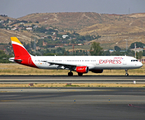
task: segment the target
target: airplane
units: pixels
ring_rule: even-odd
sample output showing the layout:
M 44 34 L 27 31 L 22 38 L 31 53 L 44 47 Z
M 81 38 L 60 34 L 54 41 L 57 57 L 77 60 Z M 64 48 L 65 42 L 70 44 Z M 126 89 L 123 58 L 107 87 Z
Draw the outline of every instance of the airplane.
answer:
M 30 54 L 29 53 L 18 39 L 17 37 L 11 37 L 11 41 L 14 53 L 14 57 L 10 58 L 9 57 L 9 61 L 16 62 L 16 63 L 32 67 L 42 69 L 65 69 L 70 71 L 69 73 L 68 71 L 68 76 L 73 76 L 73 72 L 71 71 L 74 71 L 78 73 L 78 76 L 82 76 L 84 73 L 88 73 L 90 71 L 96 73 L 102 73 L 104 69 L 125 69 L 126 73 L 126 74 L 124 75 L 129 76 L 128 71 L 128 69 L 134 69 L 139 68 L 143 66 L 143 64 L 136 59 L 136 58 L 128 56 L 34 56 Z

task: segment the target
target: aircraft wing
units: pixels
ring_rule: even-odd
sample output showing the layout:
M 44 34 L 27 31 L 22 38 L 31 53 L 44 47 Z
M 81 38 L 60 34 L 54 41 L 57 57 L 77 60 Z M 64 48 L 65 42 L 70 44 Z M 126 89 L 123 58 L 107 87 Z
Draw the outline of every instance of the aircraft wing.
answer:
M 41 62 L 46 62 L 52 65 L 61 65 L 66 66 L 64 65 L 69 66 L 78 66 L 76 64 L 72 64 L 71 62 L 71 64 L 67 63 L 53 62 L 47 61 L 43 61 Z
M 66 68 L 72 69 L 75 69 L 76 66 L 85 66 L 80 64 L 67 63 L 53 62 L 47 61 L 43 61 L 41 62 L 46 62 L 50 64 L 51 65 L 59 65 L 59 67 L 64 66 L 64 70 Z

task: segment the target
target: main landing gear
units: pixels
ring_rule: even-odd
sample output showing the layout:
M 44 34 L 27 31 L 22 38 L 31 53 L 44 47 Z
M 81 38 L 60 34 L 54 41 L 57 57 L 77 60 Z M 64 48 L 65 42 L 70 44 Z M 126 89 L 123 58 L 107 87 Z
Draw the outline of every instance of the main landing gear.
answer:
M 128 71 L 129 70 L 125 69 L 126 74 L 124 75 L 129 76 Z
M 73 72 L 69 71 L 71 72 L 68 72 L 68 76 L 73 76 Z
M 84 74 L 82 73 L 78 73 L 78 76 L 82 76 Z
M 68 72 L 68 76 L 73 76 L 73 72 L 69 71 L 71 72 Z M 78 76 L 82 76 L 84 74 L 82 73 L 78 73 Z

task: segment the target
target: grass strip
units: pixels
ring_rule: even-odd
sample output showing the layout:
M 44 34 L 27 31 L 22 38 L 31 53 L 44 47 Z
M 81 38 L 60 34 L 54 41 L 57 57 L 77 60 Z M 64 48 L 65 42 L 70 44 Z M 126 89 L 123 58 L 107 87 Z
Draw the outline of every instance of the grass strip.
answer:
M 34 68 L 22 65 L 16 64 L 0 64 L 0 75 L 67 75 L 69 71 L 70 70 L 56 70 L 40 69 Z M 125 71 L 124 69 L 122 70 L 104 70 L 103 73 L 93 73 L 89 71 L 87 74 L 83 74 L 86 75 L 125 75 Z M 128 70 L 129 75 L 145 75 L 145 64 L 142 68 L 136 69 L 132 69 Z M 75 74 L 73 75 L 77 75 L 77 73 L 76 72 L 72 72 Z

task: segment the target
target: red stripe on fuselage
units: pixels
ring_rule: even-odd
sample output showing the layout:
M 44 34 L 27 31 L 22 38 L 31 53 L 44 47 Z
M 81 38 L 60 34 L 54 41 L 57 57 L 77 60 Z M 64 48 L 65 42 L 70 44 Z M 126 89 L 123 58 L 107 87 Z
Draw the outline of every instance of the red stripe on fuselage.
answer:
M 16 62 L 20 64 L 27 65 L 27 66 L 36 67 L 37 69 L 37 67 L 33 62 L 31 56 L 26 49 L 21 46 L 16 44 L 12 44 L 14 52 L 15 58 L 14 57 L 15 61 Z M 22 60 L 20 63 L 19 60 Z

